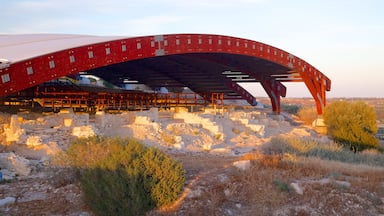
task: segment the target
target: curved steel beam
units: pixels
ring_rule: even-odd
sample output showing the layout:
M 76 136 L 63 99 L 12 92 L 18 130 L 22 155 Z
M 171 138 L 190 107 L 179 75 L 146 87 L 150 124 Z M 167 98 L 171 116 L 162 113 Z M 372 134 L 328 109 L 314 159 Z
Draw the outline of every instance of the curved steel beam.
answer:
M 63 76 L 119 63 L 162 56 L 178 55 L 196 53 L 221 53 L 230 54 L 236 56 L 246 56 L 264 60 L 266 64 L 273 63 L 281 66 L 287 69 L 286 74 L 295 74 L 295 79 L 290 80 L 289 76 L 282 81 L 297 81 L 298 75 L 302 78 L 317 103 L 317 110 L 320 115 L 326 102 L 325 91 L 330 91 L 331 83 L 330 79 L 323 74 L 313 66 L 301 59 L 281 49 L 259 42 L 251 40 L 221 35 L 201 34 L 170 34 L 168 35 L 159 35 L 112 39 L 106 39 L 106 41 L 90 42 L 85 41 L 80 44 L 56 50 L 42 51 L 36 55 L 20 59 L 14 62 L 10 62 L 5 66 L 0 68 L 0 96 L 5 96 L 28 88 Z M 286 95 L 280 92 L 284 86 L 272 77 L 273 72 L 269 71 L 262 75 L 263 79 L 257 81 L 261 82 L 271 99 L 272 103 L 277 107 L 273 109 L 279 113 L 279 106 L 280 96 Z M 11 45 L 7 46 L 7 41 L 2 41 L 0 36 L 0 58 L 7 58 L 6 54 L 9 50 Z M 23 53 L 22 44 L 14 48 L 20 50 L 11 50 L 11 51 Z M 44 41 L 39 41 L 38 46 L 44 46 Z M 273 83 L 279 83 L 275 86 Z M 281 90 L 274 89 L 278 87 Z M 281 75 L 281 71 L 277 74 Z

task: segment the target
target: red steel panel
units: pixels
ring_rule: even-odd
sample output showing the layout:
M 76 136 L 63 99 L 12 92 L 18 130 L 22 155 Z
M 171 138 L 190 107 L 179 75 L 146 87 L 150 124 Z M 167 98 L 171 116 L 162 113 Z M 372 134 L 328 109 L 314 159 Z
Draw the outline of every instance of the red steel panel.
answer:
M 311 93 L 316 95 L 320 94 L 325 104 L 325 92 L 330 90 L 331 80 L 318 70 L 303 60 L 289 53 L 275 47 L 255 41 L 227 36 L 218 35 L 196 34 L 173 34 L 171 35 L 160 35 L 129 38 L 82 46 L 47 54 L 11 64 L 9 68 L 0 69 L 0 96 L 4 96 L 41 83 L 66 75 L 121 62 L 157 56 L 177 54 L 205 52 L 238 54 L 252 56 L 282 65 L 295 71 L 300 73 L 309 89 Z M 315 81 L 317 87 L 313 87 L 309 82 Z M 7 73 L 9 77 L 7 81 Z

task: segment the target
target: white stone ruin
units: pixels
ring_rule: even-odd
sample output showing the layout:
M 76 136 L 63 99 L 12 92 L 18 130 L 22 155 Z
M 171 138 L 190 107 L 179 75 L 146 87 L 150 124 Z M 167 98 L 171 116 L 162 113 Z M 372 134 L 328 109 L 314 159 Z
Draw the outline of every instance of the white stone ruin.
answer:
M 22 128 L 21 130 L 19 119 L 17 115 L 12 115 L 11 118 L 10 123 L 8 127 L 4 127 L 4 129 L 6 137 L 6 141 L 8 144 L 14 142 L 18 142 L 21 136 L 25 134 L 25 132 Z

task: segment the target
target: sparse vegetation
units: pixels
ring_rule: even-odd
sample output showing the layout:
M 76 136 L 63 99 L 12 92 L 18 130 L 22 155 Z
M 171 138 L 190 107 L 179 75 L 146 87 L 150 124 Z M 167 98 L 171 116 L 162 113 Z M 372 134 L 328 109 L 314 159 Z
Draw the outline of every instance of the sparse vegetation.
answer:
M 288 184 L 278 179 L 275 179 L 273 182 L 274 185 L 279 189 L 284 192 L 288 192 L 286 193 L 290 192 L 291 189 L 289 188 Z
M 340 145 L 335 143 L 320 143 L 316 141 L 308 139 L 292 138 L 288 138 L 276 137 L 272 139 L 270 144 L 267 148 L 266 151 L 276 154 L 293 154 L 298 156 L 311 157 L 315 157 L 323 159 L 343 162 L 355 164 L 362 164 L 374 166 L 379 166 L 384 167 L 384 159 L 383 154 L 377 151 L 370 150 L 366 150 L 356 154 L 352 152 Z
M 300 108 L 300 106 L 293 104 L 281 104 L 281 110 L 288 113 L 292 114 L 297 115 L 298 112 Z
M 149 148 L 131 139 L 125 139 L 98 137 L 79 139 L 72 143 L 66 154 L 69 160 L 70 165 L 78 170 L 82 189 L 86 203 L 91 207 L 95 214 L 100 215 L 141 215 L 153 208 L 169 204 L 177 198 L 183 186 L 185 179 L 185 173 L 181 165 L 155 148 Z
M 351 202 L 356 202 L 357 197 L 361 197 L 374 205 L 382 205 L 382 201 L 380 201 L 376 198 L 384 196 L 384 191 L 381 183 L 383 176 L 382 168 L 375 168 L 370 166 L 342 163 L 316 157 L 295 156 L 295 154 L 285 152 L 277 153 L 270 152 L 266 154 L 262 152 L 256 152 L 245 155 L 244 158 L 252 161 L 252 165 L 250 169 L 244 172 L 239 172 L 230 185 L 238 185 L 236 197 L 243 197 L 242 199 L 249 200 L 249 209 L 245 215 L 272 215 L 276 214 L 276 208 L 283 215 L 310 215 L 313 213 L 328 215 L 333 214 L 332 211 L 343 212 L 343 214 L 350 214 L 354 215 L 366 212 L 365 208 L 345 208 L 345 204 L 346 200 L 354 200 Z M 305 189 L 302 195 L 297 195 L 289 185 L 293 182 L 299 182 L 298 185 Z M 310 152 L 311 147 L 301 147 L 301 150 L 296 150 L 293 152 Z M 354 187 L 350 187 L 343 183 L 349 181 Z M 350 155 L 357 155 L 347 150 L 343 150 Z M 281 146 L 290 144 L 280 142 Z M 346 194 L 355 194 L 346 198 Z M 359 181 L 360 178 L 364 178 L 364 181 Z M 303 145 L 308 142 L 304 140 Z M 301 144 L 295 143 L 296 146 Z
M 377 138 L 375 136 L 378 130 L 375 111 L 372 107 L 361 101 L 353 102 L 341 101 L 337 101 L 330 104 L 325 108 L 324 117 L 325 124 L 327 125 L 327 132 L 335 141 L 348 147 L 355 152 L 370 148 L 377 148 L 379 147 Z
M 376 108 L 376 115 L 377 119 L 380 123 L 384 123 L 384 109 L 382 108 L 380 109 Z

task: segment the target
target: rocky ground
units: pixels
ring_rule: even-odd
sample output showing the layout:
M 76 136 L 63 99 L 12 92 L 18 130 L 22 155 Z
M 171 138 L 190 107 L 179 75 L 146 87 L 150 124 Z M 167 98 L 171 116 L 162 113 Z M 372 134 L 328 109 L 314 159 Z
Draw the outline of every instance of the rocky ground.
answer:
M 0 215 L 93 215 L 82 201 L 78 183 L 70 170 L 54 167 L 52 160 L 56 154 L 66 149 L 73 139 L 93 135 L 133 137 L 148 145 L 158 147 L 182 163 L 187 172 L 187 182 L 181 198 L 171 206 L 148 213 L 150 215 L 375 215 L 384 214 L 384 189 L 383 168 L 359 167 L 310 159 L 293 158 L 288 155 L 269 156 L 260 153 L 273 136 L 282 135 L 298 137 L 310 137 L 321 142 L 331 142 L 327 137 L 321 136 L 311 129 L 300 125 L 289 115 L 275 116 L 262 109 L 232 108 L 227 110 L 205 110 L 205 112 L 192 113 L 182 109 L 170 111 L 159 111 L 155 109 L 139 112 L 126 112 L 111 114 L 101 112 L 91 115 L 84 113 L 73 113 L 68 109 L 56 114 L 50 113 L 43 114 L 26 112 L 20 112 L 16 115 L 2 113 L 0 118 L 1 126 L 1 144 L 0 165 L 3 177 L 0 187 Z M 286 161 L 295 160 L 300 162 L 293 165 Z

